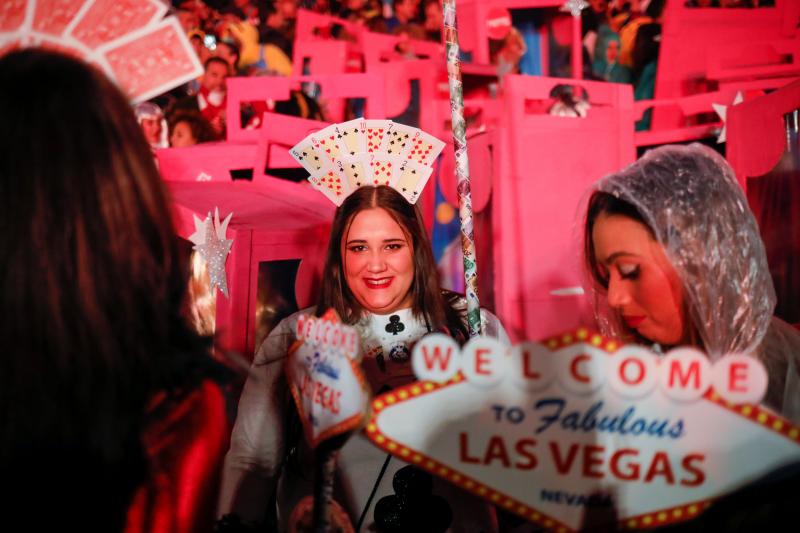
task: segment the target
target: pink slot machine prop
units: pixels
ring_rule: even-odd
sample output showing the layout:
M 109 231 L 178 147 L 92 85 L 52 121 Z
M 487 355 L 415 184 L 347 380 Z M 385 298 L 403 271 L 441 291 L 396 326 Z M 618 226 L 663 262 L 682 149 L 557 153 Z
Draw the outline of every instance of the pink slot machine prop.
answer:
M 176 225 L 180 236 L 187 239 L 196 231 L 195 216 L 201 220 L 218 209 L 220 220 L 233 213 L 225 237 L 233 241 L 225 266 L 228 296 L 214 289 L 212 296 L 216 296 L 214 329 L 216 342 L 220 347 L 252 357 L 257 344 L 280 319 L 293 311 L 313 304 L 324 258 L 330 221 L 333 215 L 333 206 L 321 195 L 307 186 L 259 174 L 253 170 L 258 145 L 240 145 L 224 143 L 214 143 L 185 148 L 162 149 L 157 154 L 162 175 L 169 187 L 174 201 Z
M 630 86 L 597 82 L 577 82 L 585 90 L 591 106 L 585 118 L 552 116 L 547 113 L 550 90 L 566 80 L 523 76 L 507 76 L 505 113 L 495 153 L 492 192 L 494 274 L 495 278 L 496 311 L 512 338 L 544 338 L 572 325 L 577 326 L 590 320 L 587 303 L 582 295 L 579 259 L 581 252 L 579 212 L 589 186 L 603 176 L 634 161 L 632 91 Z M 528 113 L 538 108 L 543 114 Z
M 786 150 L 787 138 L 783 117 L 800 107 L 800 81 L 796 81 L 767 95 L 727 108 L 727 135 L 726 158 L 732 166 L 743 189 L 747 190 L 747 180 L 766 174 L 777 164 L 781 155 Z
M 386 114 L 385 80 L 381 75 L 365 73 L 345 74 L 282 77 L 266 76 L 242 77 L 227 78 L 228 89 L 226 111 L 228 118 L 227 138 L 228 142 L 240 142 L 257 143 L 261 137 L 260 128 L 247 129 L 238 119 L 242 104 L 250 102 L 267 103 L 267 110 L 270 102 L 288 99 L 292 90 L 300 90 L 302 82 L 317 83 L 321 91 L 321 98 L 329 109 L 335 107 L 333 115 L 342 113 L 345 98 L 364 98 L 366 101 L 364 114 L 366 118 L 384 118 Z M 289 156 L 284 154 L 287 161 Z
M 364 30 L 363 26 L 354 22 L 334 16 L 318 13 L 304 9 L 298 9 L 297 14 L 295 36 L 295 40 L 312 40 L 317 39 L 326 40 L 331 38 L 331 31 L 333 26 L 339 26 L 345 30 L 350 36 L 356 36 Z
M 678 98 L 721 88 L 721 84 L 734 80 L 748 80 L 789 75 L 798 71 L 796 18 L 800 12 L 800 4 L 794 0 L 775 0 L 775 7 L 761 7 L 756 9 L 694 8 L 685 7 L 684 2 L 667 2 L 663 15 L 662 37 L 654 95 L 656 99 Z M 671 109 L 654 109 L 652 130 L 675 129 L 684 125 L 681 114 Z

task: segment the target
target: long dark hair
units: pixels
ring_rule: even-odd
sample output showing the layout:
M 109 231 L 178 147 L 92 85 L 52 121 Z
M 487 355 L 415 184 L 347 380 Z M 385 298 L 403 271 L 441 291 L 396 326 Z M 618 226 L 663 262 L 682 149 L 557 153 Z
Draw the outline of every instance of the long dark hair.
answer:
M 126 97 L 98 70 L 72 58 L 39 50 L 13 52 L 0 59 L 0 148 L 0 195 L 5 201 L 0 213 L 0 243 L 4 274 L 0 283 L 0 338 L 3 342 L 0 377 L 0 470 L 28 486 L 18 491 L 45 494 L 57 493 L 55 487 L 84 487 L 99 478 L 109 483 L 83 495 L 85 518 L 107 512 L 118 526 L 133 490 L 146 474 L 141 431 L 158 413 L 148 409 L 157 393 L 176 400 L 205 378 L 209 342 L 193 332 L 181 312 L 187 279 L 171 220 L 171 207 L 151 154 Z M 58 503 L 36 499 L 43 510 Z M 71 494 L 57 494 L 62 501 Z
M 452 307 L 457 295 L 442 292 L 430 244 L 419 209 L 405 200 L 401 194 L 388 186 L 360 187 L 348 197 L 337 210 L 333 221 L 320 294 L 317 308 L 320 312 L 333 307 L 345 322 L 354 323 L 364 314 L 364 310 L 354 296 L 346 283 L 342 255 L 342 240 L 347 233 L 354 218 L 361 211 L 374 208 L 384 209 L 400 226 L 409 238 L 413 249 L 414 279 L 410 290 L 412 295 L 412 312 L 417 318 L 426 322 L 431 330 L 446 332 L 462 343 L 469 337 L 462 316 Z

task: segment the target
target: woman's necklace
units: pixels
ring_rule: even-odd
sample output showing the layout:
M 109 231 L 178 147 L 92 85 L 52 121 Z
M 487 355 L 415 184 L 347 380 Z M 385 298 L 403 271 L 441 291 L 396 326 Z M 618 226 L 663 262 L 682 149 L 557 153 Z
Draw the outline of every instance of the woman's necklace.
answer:
M 355 326 L 361 337 L 365 368 L 370 374 L 370 367 L 375 366 L 383 376 L 371 376 L 373 382 L 376 377 L 379 382 L 386 382 L 395 378 L 406 378 L 411 373 L 409 361 L 413 343 L 429 331 L 424 323 L 414 317 L 411 309 L 403 309 L 387 315 L 379 315 L 370 313 L 356 323 Z

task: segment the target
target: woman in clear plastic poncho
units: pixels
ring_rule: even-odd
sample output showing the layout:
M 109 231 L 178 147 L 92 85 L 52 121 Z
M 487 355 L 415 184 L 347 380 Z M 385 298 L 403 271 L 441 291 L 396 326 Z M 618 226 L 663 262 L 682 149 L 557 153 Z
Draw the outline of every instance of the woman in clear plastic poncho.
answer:
M 796 423 L 800 421 L 800 333 L 773 316 L 776 298 L 757 224 L 731 169 L 721 156 L 703 145 L 666 146 L 650 151 L 634 164 L 600 181 L 589 199 L 584 230 L 584 252 L 596 317 L 603 333 L 632 342 L 658 344 L 661 349 L 677 345 L 693 345 L 705 351 L 713 362 L 727 353 L 750 353 L 760 358 L 768 369 L 769 385 L 765 403 Z

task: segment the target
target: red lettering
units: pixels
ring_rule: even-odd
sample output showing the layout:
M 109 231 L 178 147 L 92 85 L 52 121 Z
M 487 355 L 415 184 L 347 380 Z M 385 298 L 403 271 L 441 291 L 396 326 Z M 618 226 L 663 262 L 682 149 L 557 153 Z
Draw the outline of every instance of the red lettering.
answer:
M 432 354 L 429 353 L 427 345 L 422 347 L 423 360 L 428 370 L 433 370 L 434 365 L 438 363 L 440 371 L 443 371 L 447 369 L 452 355 L 452 347 L 448 347 L 447 350 L 446 355 L 442 355 L 441 349 L 439 346 L 435 346 Z
M 728 389 L 732 392 L 746 392 L 747 388 L 739 383 L 747 380 L 747 364 L 743 362 L 733 362 L 729 368 L 729 382 Z
M 578 450 L 578 444 L 571 444 L 567 455 L 566 459 L 562 458 L 560 452 L 558 444 L 555 442 L 550 442 L 549 445 L 556 469 L 559 474 L 565 474 L 569 472 L 577 454 Z
M 541 377 L 541 374 L 532 369 L 531 368 L 531 360 L 532 356 L 531 351 L 525 350 L 522 352 L 523 362 L 523 373 L 524 377 L 532 379 L 537 379 Z
M 480 458 L 471 456 L 468 453 L 468 434 L 465 432 L 461 432 L 459 435 L 459 456 L 461 461 L 465 463 L 480 464 Z
M 535 439 L 520 439 L 515 446 L 515 451 L 526 460 L 527 458 L 527 462 L 517 461 L 514 466 L 521 470 L 529 470 L 534 469 L 537 465 L 537 459 L 533 451 L 526 449 L 529 447 L 534 448 L 536 443 Z
M 653 459 L 649 469 L 645 476 L 643 481 L 646 483 L 650 483 L 656 475 L 660 475 L 664 476 L 666 483 L 671 485 L 674 484 L 674 476 L 666 452 L 656 452 L 653 457 Z
M 700 386 L 700 365 L 699 361 L 692 361 L 684 375 L 682 372 L 681 362 L 677 360 L 673 360 L 670 367 L 669 382 L 669 387 L 671 388 L 675 386 L 676 373 L 681 388 L 686 388 L 691 377 L 695 378 L 693 388 L 697 390 Z
M 487 375 L 491 374 L 490 370 L 485 368 L 491 364 L 491 359 L 485 356 L 491 352 L 491 350 L 484 348 L 478 348 L 475 352 L 475 373 L 478 374 Z
M 583 451 L 583 474 L 585 477 L 598 478 L 603 478 L 605 474 L 600 470 L 595 470 L 592 468 L 603 464 L 603 459 L 602 455 L 605 449 L 601 446 L 589 445 L 585 445 Z M 597 454 L 601 454 L 598 459 Z
M 694 465 L 693 462 L 703 463 L 705 456 L 701 454 L 691 454 L 683 457 L 682 464 L 683 468 L 688 472 L 695 475 L 692 479 L 682 479 L 680 482 L 681 485 L 692 487 L 697 486 L 703 483 L 705 479 L 705 474 L 699 467 L 699 465 Z
M 638 456 L 638 451 L 634 449 L 620 449 L 613 454 L 610 461 L 610 471 L 617 479 L 629 481 L 638 480 L 640 472 L 639 464 L 634 462 L 627 463 L 626 467 L 627 473 L 620 470 L 620 461 L 622 457 L 627 455 L 635 457 Z
M 619 368 L 620 379 L 625 383 L 629 385 L 637 385 L 643 381 L 646 373 L 645 365 L 642 361 L 636 358 L 629 358 L 622 362 Z M 638 366 L 638 377 L 634 380 L 630 380 L 627 378 L 626 369 L 629 363 L 633 363 Z
M 570 371 L 574 379 L 580 382 L 587 383 L 591 381 L 588 376 L 584 374 L 579 374 L 577 370 L 578 365 L 580 362 L 592 360 L 590 356 L 583 354 L 575 357 L 572 361 L 570 367 Z
M 510 463 L 505 445 L 501 437 L 499 436 L 494 436 L 490 438 L 484 460 L 484 464 L 487 465 L 498 458 L 504 467 L 509 467 Z

